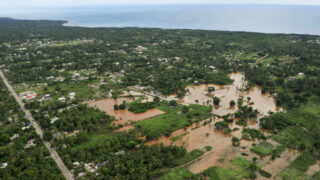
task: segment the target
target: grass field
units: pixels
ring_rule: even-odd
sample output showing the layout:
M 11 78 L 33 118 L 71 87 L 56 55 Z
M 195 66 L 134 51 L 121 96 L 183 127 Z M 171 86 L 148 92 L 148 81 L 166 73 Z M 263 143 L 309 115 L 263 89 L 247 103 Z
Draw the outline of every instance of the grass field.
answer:
M 264 141 L 259 144 L 253 147 L 251 150 L 252 151 L 256 153 L 262 157 L 264 157 L 271 154 L 273 151 L 272 152 L 273 146 L 271 144 L 265 141 Z
M 283 144 L 282 144 L 275 146 L 270 143 L 266 141 L 262 141 L 262 142 L 252 148 L 251 151 L 254 152 L 262 157 L 264 157 L 270 155 L 278 155 L 280 154 L 286 149 L 287 145 Z
M 211 107 L 198 105 L 189 105 L 189 112 L 183 114 L 181 111 L 183 107 L 182 105 L 178 105 L 174 107 L 170 107 L 168 102 L 162 101 L 157 108 L 167 113 L 158 116 L 135 123 L 135 125 L 145 136 L 146 134 L 147 139 L 155 139 L 163 135 L 169 136 L 173 131 L 189 126 L 193 123 L 201 121 L 203 119 L 210 117 L 211 113 Z
M 307 104 L 306 105 L 302 105 L 299 109 L 295 109 L 290 111 L 288 111 L 288 116 L 289 114 L 291 120 L 300 125 L 304 127 L 309 131 L 315 135 L 319 137 L 320 135 L 320 98 L 318 97 L 311 97 Z
M 238 157 L 231 161 L 232 162 L 228 166 L 217 170 L 218 177 L 223 180 L 224 179 L 230 179 L 241 180 L 245 178 L 247 178 L 253 173 L 259 169 L 259 167 L 258 167 L 250 161 L 245 158 L 241 157 Z M 213 177 L 211 177 L 212 180 L 215 178 Z
M 315 164 L 320 153 L 320 150 L 315 147 L 314 144 L 319 143 L 320 129 L 320 98 L 316 97 L 311 97 L 307 103 L 296 109 L 290 110 L 287 113 L 290 119 L 296 126 L 290 126 L 273 136 L 273 139 L 285 146 L 301 150 L 303 153 L 296 159 L 277 176 L 285 180 L 304 179 L 313 179 L 305 174 L 305 173 L 312 164 Z
M 180 180 L 191 179 L 194 175 L 189 171 L 185 168 L 176 168 L 178 169 L 174 169 L 170 171 L 162 177 L 158 179 L 160 180 Z

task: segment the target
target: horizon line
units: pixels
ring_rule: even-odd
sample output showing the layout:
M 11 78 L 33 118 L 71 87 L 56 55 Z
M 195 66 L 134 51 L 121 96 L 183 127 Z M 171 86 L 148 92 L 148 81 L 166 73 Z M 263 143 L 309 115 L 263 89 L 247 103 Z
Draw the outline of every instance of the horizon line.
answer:
M 4 7 L 0 7 L 0 9 L 9 9 L 7 8 L 14 9 L 19 9 L 38 8 L 52 8 L 71 7 L 85 7 L 104 6 L 149 6 L 168 5 L 239 5 L 257 5 L 266 6 L 264 5 L 271 6 L 320 6 L 320 4 L 294 4 L 278 3 L 274 4 L 268 3 L 184 3 L 186 4 L 178 3 L 160 3 L 150 4 L 143 3 L 139 4 L 100 4 L 80 5 L 65 5 L 45 6 L 27 6 L 15 7 L 11 6 Z

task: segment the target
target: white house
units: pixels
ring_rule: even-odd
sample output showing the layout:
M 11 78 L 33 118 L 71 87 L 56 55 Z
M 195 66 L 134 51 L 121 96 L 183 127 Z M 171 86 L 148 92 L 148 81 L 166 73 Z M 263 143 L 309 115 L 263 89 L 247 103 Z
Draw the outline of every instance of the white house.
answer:
M 75 92 L 71 92 L 71 94 L 70 92 L 68 96 L 70 99 L 74 99 L 74 98 L 76 94 Z
M 66 98 L 64 96 L 57 99 L 60 100 L 58 101 L 65 102 Z
M 6 161 L 5 163 L 1 163 L 0 165 L 0 169 L 3 169 L 7 167 L 8 165 L 8 163 Z
M 50 119 L 50 123 L 52 124 L 61 118 L 55 117 L 54 117 Z
M 11 137 L 9 138 L 12 140 L 13 140 L 19 137 L 19 134 L 15 134 Z

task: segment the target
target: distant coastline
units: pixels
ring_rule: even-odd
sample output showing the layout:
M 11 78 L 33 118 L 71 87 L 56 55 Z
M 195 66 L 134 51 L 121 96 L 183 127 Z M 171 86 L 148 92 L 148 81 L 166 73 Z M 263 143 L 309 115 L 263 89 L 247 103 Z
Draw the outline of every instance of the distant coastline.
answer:
M 299 34 L 320 35 L 320 6 L 273 5 L 137 5 L 133 6 L 102 6 L 49 8 L 26 10 L 15 12 L 9 12 L 5 11 L 0 12 L 0 17 L 11 17 L 15 19 L 42 19 L 51 20 L 64 19 L 63 26 L 92 27 L 114 27 L 118 28 L 127 27 L 150 28 L 173 29 L 196 29 L 225 31 L 248 32 L 291 34 Z

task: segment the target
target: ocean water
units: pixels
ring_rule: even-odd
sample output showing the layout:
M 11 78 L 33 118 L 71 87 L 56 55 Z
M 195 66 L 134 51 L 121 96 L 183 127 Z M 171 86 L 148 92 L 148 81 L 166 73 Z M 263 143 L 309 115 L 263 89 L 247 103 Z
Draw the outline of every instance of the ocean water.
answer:
M 216 30 L 239 31 L 274 33 L 286 33 L 309 34 L 320 35 L 320 6 L 301 6 L 279 5 L 134 5 L 126 6 L 100 6 L 78 7 L 42 8 L 16 9 L 0 9 L 0 17 L 10 17 L 20 19 L 37 19 L 60 20 L 68 20 L 67 26 L 102 27 L 144 27 L 178 29 L 197 29 Z

